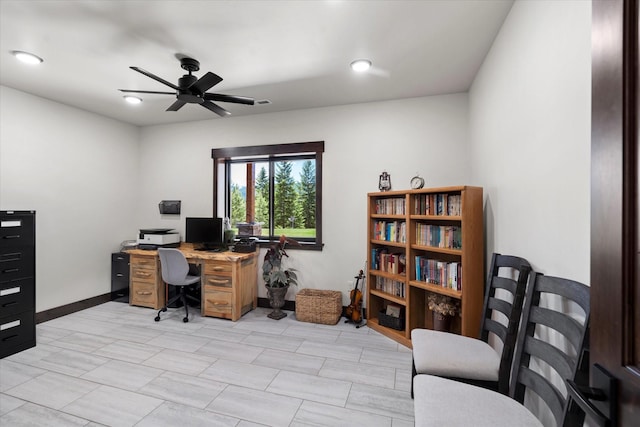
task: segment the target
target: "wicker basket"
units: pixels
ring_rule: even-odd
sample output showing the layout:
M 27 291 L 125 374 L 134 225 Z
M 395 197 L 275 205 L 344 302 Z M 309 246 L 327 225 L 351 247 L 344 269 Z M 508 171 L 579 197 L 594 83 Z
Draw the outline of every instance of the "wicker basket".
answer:
M 307 289 L 303 289 L 296 294 L 296 318 L 300 321 L 324 324 L 335 325 L 339 320 L 342 313 L 342 294 L 338 291 Z

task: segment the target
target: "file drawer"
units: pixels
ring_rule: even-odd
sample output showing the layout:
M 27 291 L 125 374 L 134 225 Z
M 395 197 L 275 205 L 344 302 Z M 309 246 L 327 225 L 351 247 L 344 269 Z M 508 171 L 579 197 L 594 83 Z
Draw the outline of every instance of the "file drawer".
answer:
M 0 282 L 4 282 L 27 277 L 33 277 L 35 272 L 34 253 L 33 248 L 17 248 L 13 249 L 9 248 L 3 248 L 0 252 Z
M 122 279 L 128 281 L 129 273 L 130 273 L 129 268 L 129 255 L 124 253 L 112 253 L 112 271 L 112 280 L 118 280 Z
M 5 282 L 0 282 L 0 317 L 4 317 L 16 314 L 22 311 L 28 311 L 33 309 L 35 300 L 34 281 L 32 278 L 26 278 Z
M 35 246 L 35 218 L 34 214 L 30 212 L 14 211 L 3 211 L 0 215 L 0 248 L 22 246 Z
M 203 314 L 206 316 L 211 316 L 231 319 L 233 316 L 232 307 L 233 309 L 232 300 L 232 292 L 228 292 L 215 290 L 206 287 L 204 288 L 203 297 L 201 302 L 203 309 Z
M 140 282 L 135 280 L 131 282 L 130 297 L 130 304 L 158 309 L 164 304 L 164 292 L 159 292 L 159 290 L 155 283 Z M 161 290 L 165 290 L 163 286 Z
M 0 358 L 4 357 L 35 346 L 35 310 L 31 310 L 0 318 Z

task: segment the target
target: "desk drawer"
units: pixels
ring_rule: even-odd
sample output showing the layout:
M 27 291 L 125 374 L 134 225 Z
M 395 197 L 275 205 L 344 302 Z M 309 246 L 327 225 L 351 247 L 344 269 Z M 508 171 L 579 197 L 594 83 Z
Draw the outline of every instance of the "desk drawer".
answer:
M 207 261 L 204 266 L 204 275 L 214 275 L 231 276 L 233 267 L 232 263 L 228 262 L 220 261 L 213 262 Z
M 158 265 L 158 261 L 157 257 L 135 255 L 131 255 L 130 260 L 130 266 L 135 267 L 142 269 L 147 268 L 145 269 L 150 269 L 155 270 Z
M 0 282 L 0 317 L 4 317 L 17 314 L 17 313 L 33 309 L 35 302 L 34 291 L 35 293 L 34 278 L 26 278 L 7 282 Z
M 35 346 L 35 310 L 31 310 L 0 318 L 0 358 L 13 354 L 31 347 Z
M 232 278 L 227 276 L 207 275 L 204 277 L 204 281 L 203 285 L 207 287 L 224 288 L 222 289 L 218 289 L 216 290 L 229 292 L 232 290 L 233 286 Z
M 157 270 L 148 268 L 144 266 L 140 267 L 132 264 L 131 267 L 131 277 L 130 275 L 131 280 L 143 281 L 151 283 L 155 283 L 157 278 Z
M 27 277 L 33 277 L 35 272 L 34 269 L 35 265 L 33 248 L 27 248 L 23 247 L 21 248 L 9 249 L 5 248 L 0 251 L 0 283 Z
M 211 290 L 205 287 L 203 294 L 201 303 L 203 308 L 203 314 L 206 316 L 210 316 L 226 318 L 232 318 L 232 293 L 230 292 Z
M 154 308 L 159 308 L 159 296 L 157 287 L 155 283 L 150 283 L 135 281 L 131 281 L 130 298 L 130 304 Z

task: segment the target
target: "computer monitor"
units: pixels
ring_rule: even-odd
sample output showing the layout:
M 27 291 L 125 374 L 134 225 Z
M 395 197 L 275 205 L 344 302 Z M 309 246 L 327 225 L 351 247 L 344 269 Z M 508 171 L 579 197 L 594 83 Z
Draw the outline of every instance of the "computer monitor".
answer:
M 186 217 L 185 242 L 192 243 L 196 246 L 200 246 L 206 249 L 214 249 L 224 247 L 224 242 L 223 223 L 222 218 L 204 218 Z

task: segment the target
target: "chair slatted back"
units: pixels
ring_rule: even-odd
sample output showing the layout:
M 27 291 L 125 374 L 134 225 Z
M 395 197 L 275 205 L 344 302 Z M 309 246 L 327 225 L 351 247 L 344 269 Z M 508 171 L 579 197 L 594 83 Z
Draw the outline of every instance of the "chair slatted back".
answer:
M 567 393 L 560 390 L 555 386 L 548 372 L 544 376 L 532 368 L 532 359 L 541 360 L 558 374 L 562 381 L 574 378 L 583 349 L 588 328 L 590 310 L 589 303 L 589 286 L 567 279 L 545 276 L 537 272 L 532 285 L 528 290 L 525 300 L 523 321 L 518 338 L 509 396 L 524 404 L 525 392 L 528 388 L 539 396 L 552 412 L 558 426 L 562 426 L 564 409 L 567 403 Z M 569 301 L 580 307 L 584 313 L 584 321 L 577 321 L 569 311 Z M 541 306 L 542 294 L 559 296 L 563 298 L 545 306 Z M 556 339 L 563 338 L 570 347 L 561 343 L 557 346 L 545 341 L 546 337 Z M 545 333 L 541 334 L 538 326 L 546 327 Z M 548 297 L 546 303 L 553 302 Z
M 483 311 L 483 317 L 480 328 L 480 339 L 488 343 L 490 333 L 495 334 L 502 341 L 503 347 L 499 371 L 498 391 L 507 395 L 509 388 L 509 378 L 517 337 L 518 328 L 522 312 L 524 298 L 531 269 L 530 264 L 524 259 L 519 257 L 494 253 L 492 257 L 491 266 L 488 274 Z M 510 293 L 513 297 L 511 302 L 496 296 L 496 291 L 500 289 Z M 495 312 L 501 312 L 508 320 L 507 326 L 496 319 Z

